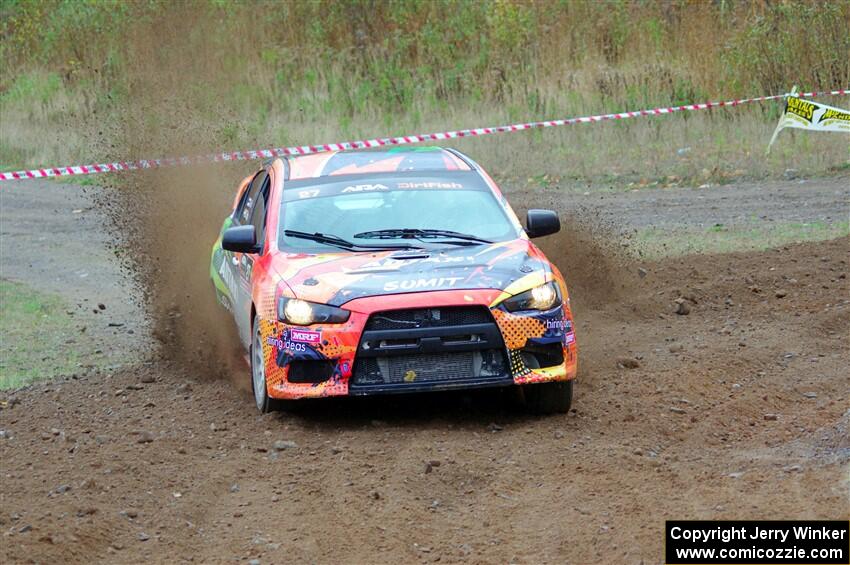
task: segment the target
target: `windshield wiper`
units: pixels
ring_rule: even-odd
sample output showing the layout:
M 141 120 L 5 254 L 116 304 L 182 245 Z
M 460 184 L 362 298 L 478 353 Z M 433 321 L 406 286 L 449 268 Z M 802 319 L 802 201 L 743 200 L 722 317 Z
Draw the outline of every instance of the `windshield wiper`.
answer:
M 351 242 L 338 236 L 331 234 L 326 234 L 318 232 L 312 233 L 295 230 L 284 230 L 284 235 L 290 237 L 305 239 L 333 246 L 352 251 L 365 251 L 386 250 L 409 249 L 421 249 L 421 247 L 403 244 L 401 245 L 368 245 Z
M 436 238 L 445 237 L 468 242 L 485 243 L 493 243 L 492 241 L 472 235 L 448 230 L 400 228 L 398 229 L 388 229 L 363 232 L 355 234 L 353 238 L 376 239 L 415 239 Z M 444 243 L 458 243 L 449 241 Z

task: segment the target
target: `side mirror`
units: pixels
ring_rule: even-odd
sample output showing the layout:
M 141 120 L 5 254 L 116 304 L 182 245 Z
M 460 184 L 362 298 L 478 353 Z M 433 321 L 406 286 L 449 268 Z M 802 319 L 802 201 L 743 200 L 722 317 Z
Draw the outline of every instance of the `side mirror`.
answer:
M 222 248 L 228 251 L 246 253 L 258 253 L 259 251 L 257 244 L 256 231 L 252 224 L 227 228 L 222 235 Z
M 531 209 L 527 211 L 526 232 L 530 238 L 534 238 L 549 235 L 560 231 L 560 221 L 556 212 L 550 210 L 536 209 Z

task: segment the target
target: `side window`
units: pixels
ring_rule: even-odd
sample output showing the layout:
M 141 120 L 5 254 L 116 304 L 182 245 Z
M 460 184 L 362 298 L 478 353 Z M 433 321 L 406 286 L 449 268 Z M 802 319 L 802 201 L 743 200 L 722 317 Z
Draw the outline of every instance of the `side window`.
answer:
M 268 174 L 264 169 L 256 175 L 247 189 L 243 198 L 236 210 L 234 215 L 234 219 L 238 224 L 243 225 L 249 223 L 253 209 L 257 201 L 260 191 L 268 181 Z
M 269 182 L 265 182 L 262 187 L 262 191 L 258 194 L 253 207 L 251 218 L 251 222 L 255 228 L 255 232 L 257 237 L 257 242 L 261 247 L 264 243 L 265 237 L 266 213 L 267 209 L 266 205 L 269 193 Z

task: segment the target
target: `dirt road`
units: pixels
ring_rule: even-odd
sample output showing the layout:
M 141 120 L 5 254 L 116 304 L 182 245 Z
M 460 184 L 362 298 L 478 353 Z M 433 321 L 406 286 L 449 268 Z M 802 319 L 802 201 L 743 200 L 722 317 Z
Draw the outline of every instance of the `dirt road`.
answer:
M 143 311 L 140 291 L 127 267 L 126 262 L 121 262 L 122 238 L 107 228 L 107 220 L 93 200 L 97 196 L 109 199 L 109 192 L 99 187 L 57 183 L 50 181 L 32 181 L 13 188 L 0 190 L 0 278 L 22 283 L 36 290 L 63 298 L 79 329 L 85 328 L 88 340 L 102 342 L 107 364 L 115 366 L 138 362 L 144 358 L 150 338 L 150 325 Z
M 628 191 L 605 191 L 583 192 L 575 188 L 568 196 L 557 190 L 533 191 L 507 191 L 513 203 L 529 198 L 539 205 L 547 205 L 561 209 L 582 211 L 590 209 L 613 222 L 622 223 L 624 228 L 641 228 L 710 227 L 717 224 L 755 227 L 760 222 L 778 223 L 787 222 L 823 222 L 846 221 L 850 204 L 850 177 L 840 177 L 811 180 L 803 179 L 755 183 L 751 182 L 698 188 L 637 189 Z
M 122 370 L 37 385 L 25 390 L 0 392 L 0 562 L 249 562 L 519 562 L 661 562 L 664 519 L 779 518 L 850 518 L 850 414 L 848 260 L 849 238 L 839 240 L 788 246 L 766 252 L 687 257 L 642 265 L 645 277 L 626 266 L 616 298 L 604 302 L 574 291 L 581 366 L 573 412 L 565 416 L 534 418 L 512 411 L 500 392 L 315 402 L 296 412 L 257 416 L 247 390 L 247 370 L 233 375 L 233 381 L 210 380 L 165 359 L 129 365 Z M 847 185 L 820 185 L 829 215 L 847 217 Z M 689 315 L 674 314 L 677 298 L 689 306 Z M 547 242 L 550 255 L 569 241 Z M 623 206 L 623 216 L 637 222 L 629 212 L 641 207 Z M 796 205 L 778 207 L 805 216 Z

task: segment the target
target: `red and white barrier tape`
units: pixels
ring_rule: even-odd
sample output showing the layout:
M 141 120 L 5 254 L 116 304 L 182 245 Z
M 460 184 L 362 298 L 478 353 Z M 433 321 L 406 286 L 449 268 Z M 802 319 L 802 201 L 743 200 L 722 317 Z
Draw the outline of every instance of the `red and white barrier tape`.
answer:
M 480 128 L 352 141 L 325 144 L 230 152 L 190 157 L 156 159 L 46 168 L 0 173 L 0 181 L 93 174 L 97 173 L 132 170 L 227 161 L 248 160 L 295 155 L 303 155 L 331 151 L 403 145 L 465 137 L 471 137 L 549 127 L 668 114 L 744 104 L 785 98 L 789 94 L 783 94 L 716 102 L 711 102 L 608 114 Z M 797 93 L 798 97 L 814 97 L 826 95 L 850 95 L 850 88 L 829 91 Z

